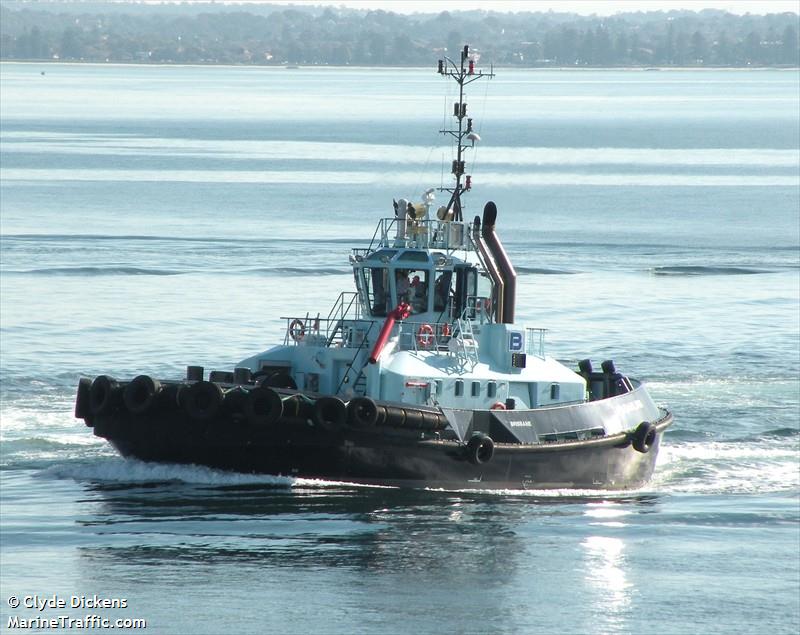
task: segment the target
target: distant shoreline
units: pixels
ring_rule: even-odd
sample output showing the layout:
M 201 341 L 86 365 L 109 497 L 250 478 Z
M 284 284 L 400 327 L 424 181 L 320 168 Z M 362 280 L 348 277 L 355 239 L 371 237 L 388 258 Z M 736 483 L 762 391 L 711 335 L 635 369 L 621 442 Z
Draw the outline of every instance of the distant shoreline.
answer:
M 37 65 L 50 65 L 57 66 L 73 65 L 115 67 L 129 67 L 222 68 L 255 69 L 296 70 L 312 69 L 316 70 L 327 69 L 333 70 L 348 69 L 372 70 L 387 69 L 410 71 L 430 68 L 426 66 L 384 65 L 287 64 L 226 64 L 193 62 L 195 63 L 153 62 L 146 63 L 136 62 L 108 62 L 92 61 L 17 59 L 0 59 L 0 64 Z M 494 69 L 530 71 L 629 71 L 650 72 L 701 71 L 761 71 L 765 70 L 800 71 L 799 66 L 775 65 L 728 66 L 596 66 L 540 66 L 494 65 Z
M 445 57 L 457 63 L 465 45 L 471 60 L 485 67 L 491 61 L 499 68 L 568 69 L 783 68 L 800 66 L 800 30 L 797 13 L 735 15 L 721 10 L 619 13 L 615 17 L 585 16 L 568 12 L 535 11 L 507 13 L 457 10 L 408 15 L 382 11 L 361 11 L 354 9 L 249 4 L 239 6 L 220 0 L 211 4 L 175 4 L 173 10 L 163 11 L 166 5 L 125 0 L 112 3 L 89 0 L 0 0 L 2 46 L 0 58 L 7 60 L 208 66 L 411 68 L 426 67 Z

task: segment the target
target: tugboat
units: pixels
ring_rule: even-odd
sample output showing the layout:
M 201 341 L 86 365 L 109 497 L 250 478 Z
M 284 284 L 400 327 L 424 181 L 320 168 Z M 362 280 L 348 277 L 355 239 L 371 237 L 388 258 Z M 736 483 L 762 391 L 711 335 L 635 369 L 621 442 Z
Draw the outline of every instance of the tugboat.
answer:
M 448 203 L 434 210 L 432 188 L 417 202 L 397 198 L 392 217 L 380 219 L 369 247 L 353 249 L 349 258 L 355 278 L 355 292 L 342 292 L 326 317 L 286 316 L 284 343 L 244 359 L 231 371 L 204 372 L 203 367 L 188 366 L 185 379 L 169 381 L 141 375 L 126 382 L 104 375 L 79 380 L 75 414 L 123 455 L 146 461 L 197 464 L 226 470 L 394 486 L 458 489 L 639 488 L 651 478 L 664 429 L 672 423 L 672 414 L 656 405 L 640 382 L 616 371 L 613 361 L 603 361 L 598 372 L 587 358 L 574 370 L 545 354 L 544 330 L 515 323 L 516 272 L 495 231 L 497 208 L 491 201 L 473 221 L 464 221 L 462 198 L 472 188 L 463 157 L 479 138 L 466 114 L 465 85 L 495 74 L 478 70 L 466 45 L 458 62 L 446 57 L 438 62 L 438 74 L 459 84 L 452 128 L 439 131 L 454 138 L 453 183 L 438 190 L 449 193 Z

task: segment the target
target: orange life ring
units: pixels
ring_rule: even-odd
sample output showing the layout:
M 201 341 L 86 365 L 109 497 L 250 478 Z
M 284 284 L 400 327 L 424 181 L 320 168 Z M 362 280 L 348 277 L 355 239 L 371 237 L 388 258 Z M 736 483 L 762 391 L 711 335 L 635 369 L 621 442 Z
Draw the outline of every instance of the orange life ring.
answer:
M 495 402 L 491 407 L 492 410 L 505 410 L 507 409 L 505 404 L 501 402 Z
M 429 348 L 435 341 L 435 337 L 433 327 L 429 324 L 425 323 L 420 326 L 417 332 L 417 343 L 422 348 Z
M 289 326 L 289 334 L 293 340 L 298 342 L 304 339 L 305 333 L 305 327 L 304 323 L 301 319 L 297 318 L 292 321 Z
M 441 333 L 443 337 L 449 337 L 451 334 L 451 329 L 449 324 L 448 323 L 444 323 L 441 327 Z

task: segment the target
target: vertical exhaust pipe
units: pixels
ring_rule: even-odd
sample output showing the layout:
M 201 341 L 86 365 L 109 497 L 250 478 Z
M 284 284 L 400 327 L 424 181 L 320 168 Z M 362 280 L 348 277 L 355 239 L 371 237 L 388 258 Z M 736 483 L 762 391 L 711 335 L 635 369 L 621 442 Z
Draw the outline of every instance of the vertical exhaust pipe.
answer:
M 502 322 L 503 308 L 503 295 L 504 283 L 500 271 L 481 234 L 481 223 L 480 218 L 476 216 L 473 222 L 473 239 L 494 285 L 495 293 L 492 299 L 495 309 L 495 322 Z
M 516 272 L 495 231 L 495 226 L 497 214 L 497 209 L 495 203 L 490 201 L 484 206 L 483 222 L 481 234 L 496 264 L 503 282 L 502 293 L 502 315 L 498 315 L 498 322 L 510 324 L 514 323 L 516 287 Z

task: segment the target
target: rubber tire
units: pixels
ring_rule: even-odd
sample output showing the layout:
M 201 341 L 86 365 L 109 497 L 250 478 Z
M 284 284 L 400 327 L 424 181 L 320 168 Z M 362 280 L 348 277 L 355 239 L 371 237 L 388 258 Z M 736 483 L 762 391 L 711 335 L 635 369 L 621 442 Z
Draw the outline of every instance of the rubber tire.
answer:
M 277 422 L 283 414 L 283 403 L 279 394 L 270 388 L 262 386 L 253 389 L 249 391 L 244 403 L 244 412 L 248 422 L 251 425 L 259 427 L 271 425 Z
M 159 381 L 154 379 L 147 375 L 139 375 L 132 380 L 125 388 L 123 392 L 123 401 L 127 409 L 134 414 L 144 414 L 151 410 L 161 390 L 161 385 Z
M 466 447 L 468 461 L 475 465 L 480 465 L 488 463 L 492 460 L 494 452 L 494 442 L 489 436 L 482 433 L 475 433 L 470 439 Z
M 632 441 L 633 448 L 639 452 L 645 454 L 649 452 L 656 440 L 657 430 L 655 425 L 651 422 L 643 421 L 638 425 L 633 434 Z
M 326 396 L 318 399 L 315 403 L 313 409 L 312 419 L 316 424 L 325 429 L 331 431 L 337 430 L 343 426 L 347 420 L 347 406 L 342 400 L 336 397 Z
M 185 412 L 191 419 L 202 422 L 207 422 L 214 418 L 218 413 L 223 402 L 223 391 L 219 385 L 208 381 L 198 381 L 187 388 L 181 391 L 180 399 Z
M 244 416 L 246 402 L 250 391 L 246 390 L 240 386 L 234 388 L 225 392 L 223 404 L 225 412 L 229 414 L 232 417 Z
M 119 400 L 119 383 L 113 378 L 106 375 L 100 375 L 92 383 L 90 390 L 90 396 L 89 407 L 92 415 L 102 415 L 111 413 L 115 410 Z
M 377 423 L 378 417 L 378 409 L 375 401 L 368 397 L 356 397 L 350 401 L 347 407 L 349 421 L 353 426 L 361 428 L 367 428 L 372 427 Z
M 93 424 L 93 418 L 90 407 L 92 381 L 84 377 L 79 379 L 75 407 L 75 417 L 83 419 L 90 428 Z

